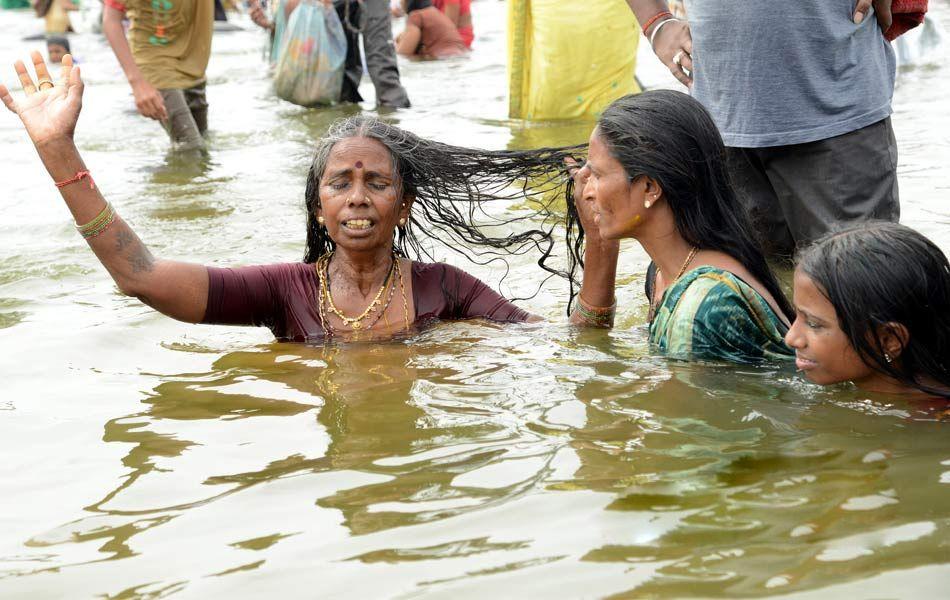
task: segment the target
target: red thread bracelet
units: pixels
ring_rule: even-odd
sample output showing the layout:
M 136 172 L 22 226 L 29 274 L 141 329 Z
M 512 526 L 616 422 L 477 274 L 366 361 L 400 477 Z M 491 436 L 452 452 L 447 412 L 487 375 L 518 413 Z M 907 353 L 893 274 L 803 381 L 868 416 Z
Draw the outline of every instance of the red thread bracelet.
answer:
M 59 182 L 55 182 L 55 185 L 58 189 L 74 183 L 79 182 L 84 178 L 88 178 L 90 189 L 95 189 L 95 184 L 93 178 L 88 170 L 83 170 L 76 173 L 76 175 L 69 179 Z
M 664 17 L 671 17 L 675 16 L 669 11 L 662 11 L 648 20 L 644 25 L 642 29 L 645 36 L 650 27 L 658 20 Z

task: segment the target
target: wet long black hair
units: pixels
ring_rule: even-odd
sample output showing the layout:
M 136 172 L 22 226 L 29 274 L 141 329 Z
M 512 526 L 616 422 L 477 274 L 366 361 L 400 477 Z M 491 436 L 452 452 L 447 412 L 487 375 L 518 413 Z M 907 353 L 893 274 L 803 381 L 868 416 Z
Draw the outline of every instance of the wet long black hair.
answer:
M 797 259 L 797 268 L 811 279 L 834 307 L 840 328 L 847 336 L 852 346 L 867 366 L 906 385 L 943 398 L 950 398 L 950 264 L 945 254 L 931 241 L 911 228 L 894 223 L 872 222 L 848 228 L 828 235 L 800 252 Z M 909 336 L 897 359 L 888 363 L 880 334 L 892 322 L 906 327 Z
M 794 311 L 767 262 L 757 235 L 735 189 L 727 168 L 725 148 L 721 137 L 710 115 L 700 103 L 685 93 L 668 90 L 652 90 L 618 99 L 605 109 L 597 123 L 598 134 L 606 144 L 611 155 L 622 164 L 630 181 L 645 175 L 657 181 L 672 212 L 677 231 L 686 242 L 702 250 L 720 251 L 737 260 L 766 288 L 789 320 L 794 319 Z M 575 215 L 569 222 L 569 241 L 583 238 Z
M 334 145 L 345 138 L 363 137 L 377 140 L 390 151 L 398 198 L 414 198 L 407 223 L 397 228 L 394 238 L 394 253 L 416 260 L 433 261 L 432 245 L 423 243 L 429 238 L 479 264 L 502 260 L 507 271 L 505 256 L 538 252 L 538 265 L 550 274 L 572 279 L 577 251 L 570 252 L 566 266 L 556 264 L 555 245 L 564 223 L 563 199 L 568 178 L 564 158 L 583 152 L 583 147 L 550 148 L 522 151 L 490 151 L 459 147 L 425 139 L 370 116 L 360 115 L 337 121 L 318 143 L 306 184 L 307 235 L 304 262 L 314 262 L 336 246 L 316 219 L 316 209 L 320 207 L 320 183 Z

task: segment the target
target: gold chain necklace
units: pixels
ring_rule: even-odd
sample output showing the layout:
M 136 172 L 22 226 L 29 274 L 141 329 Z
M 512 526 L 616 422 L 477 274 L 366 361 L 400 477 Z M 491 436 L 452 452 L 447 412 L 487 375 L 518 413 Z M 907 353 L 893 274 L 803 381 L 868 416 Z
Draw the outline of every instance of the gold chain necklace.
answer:
M 652 296 L 650 299 L 650 307 L 648 320 L 651 324 L 656 314 L 657 306 L 657 278 L 661 268 L 657 265 L 654 271 L 652 283 Z M 667 284 L 668 288 L 674 284 L 686 271 L 689 265 L 695 257 L 699 250 L 697 246 L 693 246 L 690 251 L 686 259 L 675 278 Z
M 408 309 L 408 303 L 404 284 L 401 272 L 398 266 L 398 257 L 393 257 L 397 262 L 397 271 L 398 281 L 403 301 L 405 329 L 407 332 L 410 328 L 410 323 Z
M 388 293 L 385 302 L 376 313 L 372 320 L 367 323 L 363 329 L 368 330 L 375 326 L 377 322 L 381 319 L 391 304 L 397 285 L 396 280 L 388 280 Z M 394 277 L 399 277 L 400 275 L 397 264 Z
M 361 314 L 355 317 L 349 317 L 336 307 L 329 289 L 329 263 L 333 253 L 331 252 L 318 260 L 315 266 L 321 285 L 321 305 L 325 299 L 325 306 L 347 326 L 355 330 L 363 329 L 362 321 L 378 307 L 381 301 L 383 294 L 394 274 L 399 269 L 395 255 L 393 258 L 393 263 L 383 283 L 377 292 L 374 298 Z

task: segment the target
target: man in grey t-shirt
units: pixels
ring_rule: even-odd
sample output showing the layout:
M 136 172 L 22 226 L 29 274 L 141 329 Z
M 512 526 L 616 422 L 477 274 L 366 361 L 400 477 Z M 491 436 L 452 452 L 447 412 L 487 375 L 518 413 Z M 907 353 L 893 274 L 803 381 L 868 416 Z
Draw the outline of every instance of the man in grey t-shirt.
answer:
M 685 0 L 688 23 L 661 14 L 668 9 L 665 0 L 626 0 L 641 23 L 649 24 L 646 34 L 659 58 L 711 113 L 727 147 L 727 158 L 737 187 L 761 233 L 765 247 L 771 255 L 789 256 L 798 245 L 815 239 L 841 223 L 871 219 L 898 220 L 899 204 L 896 173 L 897 153 L 890 117 L 896 67 L 894 52 L 881 31 L 891 23 L 890 0 L 796 0 L 792 2 L 752 2 L 736 0 Z

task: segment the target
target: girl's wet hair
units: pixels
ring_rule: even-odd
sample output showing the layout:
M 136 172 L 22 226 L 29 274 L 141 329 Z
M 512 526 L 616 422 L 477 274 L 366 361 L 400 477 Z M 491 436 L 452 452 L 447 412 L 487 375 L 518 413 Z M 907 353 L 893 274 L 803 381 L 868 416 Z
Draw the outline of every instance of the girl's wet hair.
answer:
M 620 98 L 611 104 L 598 120 L 597 130 L 612 156 L 622 164 L 630 181 L 645 175 L 657 181 L 672 212 L 677 229 L 686 242 L 703 250 L 721 251 L 739 261 L 770 293 L 783 313 L 791 320 L 795 313 L 767 263 L 756 233 L 738 197 L 727 169 L 725 148 L 721 137 L 710 115 L 700 103 L 686 94 L 669 90 L 654 90 Z M 575 220 L 570 224 L 576 237 L 583 237 Z
M 320 184 L 334 146 L 343 139 L 363 137 L 376 140 L 388 149 L 391 155 L 397 195 L 413 201 L 408 222 L 397 230 L 394 240 L 394 250 L 398 255 L 432 262 L 432 245 L 422 243 L 426 237 L 479 264 L 500 260 L 507 267 L 505 256 L 538 252 L 538 265 L 550 274 L 570 278 L 575 269 L 573 258 L 578 252 L 571 252 L 566 266 L 555 266 L 554 246 L 564 219 L 562 200 L 567 176 L 564 159 L 583 147 L 518 151 L 489 151 L 453 146 L 425 139 L 370 116 L 360 115 L 337 121 L 318 143 L 306 185 L 307 236 L 304 261 L 313 262 L 336 246 L 316 219 L 316 210 L 320 205 Z
M 942 251 L 923 235 L 908 227 L 893 223 L 875 222 L 851 227 L 828 235 L 800 252 L 797 261 L 797 268 L 812 280 L 834 307 L 839 326 L 866 365 L 906 385 L 937 396 L 950 398 L 950 264 Z M 880 333 L 891 323 L 901 324 L 910 334 L 897 360 L 887 362 Z

